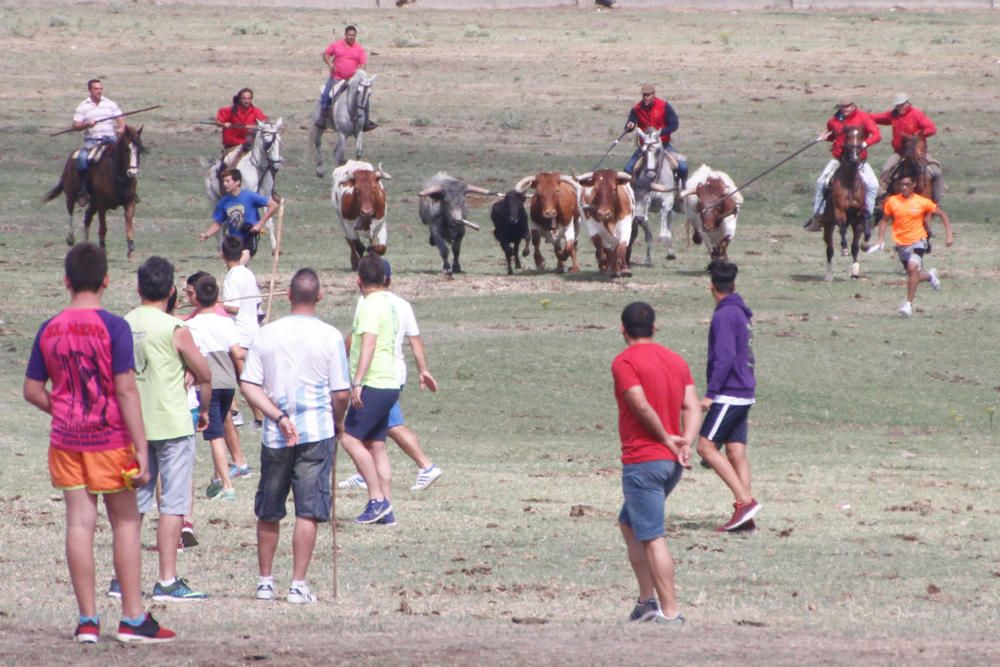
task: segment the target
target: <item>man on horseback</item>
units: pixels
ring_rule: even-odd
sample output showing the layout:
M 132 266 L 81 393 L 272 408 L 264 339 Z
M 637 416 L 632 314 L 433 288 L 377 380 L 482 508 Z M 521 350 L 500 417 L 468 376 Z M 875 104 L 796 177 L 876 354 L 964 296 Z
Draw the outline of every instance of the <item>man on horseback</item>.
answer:
M 866 239 L 870 236 L 872 216 L 878 191 L 878 181 L 871 166 L 867 162 L 867 148 L 879 142 L 881 137 L 878 127 L 869 115 L 857 107 L 852 98 L 846 97 L 839 102 L 837 111 L 828 121 L 825 139 L 832 142 L 832 158 L 826 166 L 817 181 L 814 198 L 813 215 L 804 225 L 806 231 L 818 231 L 822 229 L 822 215 L 825 208 L 826 192 L 830 182 L 839 165 L 845 142 L 845 130 L 849 127 L 858 127 L 862 132 L 864 141 L 860 155 L 861 163 L 859 172 L 864 183 L 866 193 L 865 198 L 864 226 Z
M 911 104 L 906 93 L 899 93 L 893 98 L 893 109 L 882 113 L 871 114 L 872 120 L 879 125 L 891 125 L 893 132 L 892 145 L 894 152 L 887 160 L 879 177 L 881 189 L 886 192 L 890 190 L 891 183 L 896 177 L 897 167 L 904 156 L 904 139 L 909 136 L 917 136 L 928 138 L 936 134 L 936 126 L 922 111 Z M 932 198 L 935 202 L 940 201 L 941 187 L 941 164 L 927 152 L 926 158 L 928 172 L 932 180 Z
M 688 166 L 685 158 L 677 152 L 670 142 L 672 133 L 679 128 L 679 118 L 670 103 L 655 96 L 655 87 L 651 84 L 644 84 L 641 88 L 642 100 L 631 108 L 624 130 L 631 133 L 637 127 L 644 131 L 650 128 L 659 129 L 662 143 L 676 180 L 678 191 L 683 190 L 688 174 Z M 634 175 L 634 169 L 642 153 L 641 144 L 636 149 L 626 164 L 624 171 Z
M 97 147 L 106 144 L 112 144 L 124 133 L 126 124 L 120 108 L 116 103 L 103 96 L 103 85 L 100 79 L 90 79 L 88 83 L 89 96 L 77 106 L 74 112 L 72 124 L 73 130 L 84 130 L 83 146 L 77 151 L 76 158 L 80 186 L 77 195 L 78 204 L 84 207 L 88 198 L 86 186 L 86 173 L 89 163 L 97 158 Z
M 233 98 L 232 106 L 223 107 L 218 110 L 216 117 L 217 124 L 223 128 L 222 141 L 224 153 L 236 146 L 243 146 L 245 150 L 249 149 L 253 136 L 248 130 L 255 127 L 258 120 L 265 122 L 269 119 L 264 112 L 253 104 L 253 91 L 248 88 L 242 88 Z
M 330 112 L 330 108 L 335 100 L 346 89 L 348 80 L 353 76 L 358 69 L 367 65 L 367 55 L 363 47 L 356 41 L 357 35 L 357 28 L 349 24 L 345 29 L 344 38 L 330 43 L 323 54 L 323 61 L 329 70 L 330 74 L 320 98 L 320 113 L 316 121 L 318 127 L 323 127 Z M 368 118 L 366 108 L 364 130 L 366 132 L 376 129 L 377 125 Z

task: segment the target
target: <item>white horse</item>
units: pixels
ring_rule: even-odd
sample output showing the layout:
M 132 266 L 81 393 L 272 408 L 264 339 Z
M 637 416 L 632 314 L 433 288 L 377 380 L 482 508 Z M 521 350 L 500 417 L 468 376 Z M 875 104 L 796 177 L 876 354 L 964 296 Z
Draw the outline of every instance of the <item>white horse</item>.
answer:
M 280 133 L 284 120 L 280 118 L 273 124 L 258 120 L 254 139 L 250 150 L 245 152 L 241 146 L 232 147 L 225 152 L 222 158 L 213 162 L 205 178 L 206 193 L 213 207 L 221 198 L 222 193 L 219 175 L 221 169 L 233 167 L 239 170 L 242 178 L 241 188 L 268 197 L 273 196 L 276 176 L 282 162 Z M 268 230 L 272 251 L 277 247 L 272 221 L 268 220 L 265 226 Z
M 323 166 L 322 143 L 323 132 L 328 129 L 336 130 L 339 136 L 334 151 L 334 159 L 339 166 L 346 163 L 345 157 L 347 137 L 355 137 L 355 158 L 360 160 L 363 154 L 363 138 L 365 122 L 369 114 L 373 83 L 377 75 L 369 77 L 364 71 L 359 69 L 347 82 L 346 88 L 340 91 L 332 105 L 332 112 L 321 118 L 321 102 L 317 100 L 313 111 L 310 135 L 315 153 L 315 167 L 316 175 L 321 178 L 325 177 Z M 331 88 L 331 96 L 335 92 Z
M 660 129 L 651 128 L 646 132 L 636 131 L 642 152 L 642 156 L 635 170 L 632 185 L 636 200 L 634 220 L 637 226 L 633 229 L 633 235 L 637 234 L 637 227 L 643 227 L 646 247 L 646 265 L 652 265 L 651 252 L 652 233 L 647 222 L 647 217 L 658 203 L 660 211 L 660 240 L 667 245 L 667 259 L 672 260 L 676 258 L 673 241 L 672 216 L 675 199 L 675 181 L 670 160 L 660 138 Z

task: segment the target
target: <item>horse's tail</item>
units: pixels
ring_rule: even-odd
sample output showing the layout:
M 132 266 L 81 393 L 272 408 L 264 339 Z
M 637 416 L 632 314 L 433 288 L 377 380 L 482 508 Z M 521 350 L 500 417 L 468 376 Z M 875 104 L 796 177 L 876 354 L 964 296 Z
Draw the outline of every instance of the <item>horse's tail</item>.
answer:
M 43 202 L 47 202 L 51 201 L 63 193 L 64 189 L 64 184 L 62 179 L 60 179 L 59 183 L 46 194 L 43 199 Z

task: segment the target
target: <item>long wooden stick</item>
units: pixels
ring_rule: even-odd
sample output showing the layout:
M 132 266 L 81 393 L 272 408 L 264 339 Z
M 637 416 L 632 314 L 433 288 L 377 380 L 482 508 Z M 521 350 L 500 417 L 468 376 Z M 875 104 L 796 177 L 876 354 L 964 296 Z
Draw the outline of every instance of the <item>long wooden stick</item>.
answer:
M 280 200 L 277 216 L 277 223 L 275 233 L 275 246 L 272 259 L 272 269 L 269 284 L 267 299 L 267 305 L 265 313 L 265 323 L 270 321 L 271 309 L 274 293 L 274 288 L 279 260 L 281 252 L 281 243 L 283 222 L 285 205 L 285 197 Z
M 336 455 L 339 444 L 339 437 L 334 439 L 333 446 L 333 462 L 331 468 L 331 499 L 332 503 L 331 510 L 332 550 L 332 556 L 333 598 L 338 598 L 338 564 L 336 498 L 337 493 L 336 474 Z

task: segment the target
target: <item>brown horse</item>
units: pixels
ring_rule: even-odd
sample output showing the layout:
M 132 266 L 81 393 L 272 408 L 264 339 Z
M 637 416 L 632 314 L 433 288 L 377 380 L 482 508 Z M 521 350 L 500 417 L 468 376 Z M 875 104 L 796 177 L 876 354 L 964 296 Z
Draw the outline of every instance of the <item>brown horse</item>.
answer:
M 903 139 L 900 160 L 894 170 L 890 181 L 889 192 L 896 193 L 898 188 L 897 183 L 904 178 L 910 177 L 914 183 L 914 192 L 937 202 L 939 197 L 933 190 L 933 182 L 932 175 L 928 166 L 926 137 L 920 135 L 906 135 Z
M 851 251 L 853 262 L 851 268 L 851 278 L 858 278 L 860 273 L 858 258 L 860 239 L 864 232 L 865 188 L 860 172 L 862 166 L 863 136 L 861 128 L 848 126 L 844 131 L 845 139 L 838 166 L 831 180 L 823 217 L 823 230 L 827 253 L 827 272 L 825 278 L 827 282 L 832 281 L 833 233 L 834 225 L 838 228 L 841 239 L 842 254 L 847 255 L 846 233 L 849 225 L 853 232 Z
M 142 127 L 136 129 L 127 125 L 124 133 L 117 141 L 106 148 L 96 162 L 91 164 L 86 172 L 85 190 L 89 196 L 84 218 L 84 239 L 89 241 L 89 227 L 96 211 L 99 218 L 99 240 L 101 248 L 105 248 L 106 226 L 106 211 L 122 206 L 124 210 L 128 258 L 134 253 L 134 237 L 133 220 L 137 196 L 137 176 L 140 164 L 140 157 L 144 149 L 141 141 Z M 60 182 L 43 198 L 46 202 L 55 199 L 61 192 L 64 196 L 69 219 L 66 243 L 72 246 L 75 242 L 73 223 L 74 208 L 77 204 L 77 195 L 81 192 L 80 175 L 76 167 L 76 161 L 72 155 L 67 159 Z

